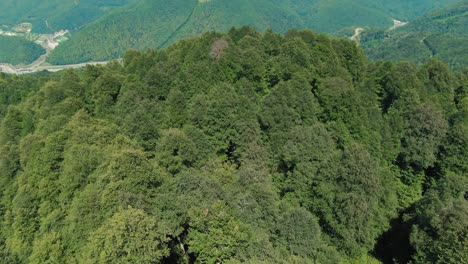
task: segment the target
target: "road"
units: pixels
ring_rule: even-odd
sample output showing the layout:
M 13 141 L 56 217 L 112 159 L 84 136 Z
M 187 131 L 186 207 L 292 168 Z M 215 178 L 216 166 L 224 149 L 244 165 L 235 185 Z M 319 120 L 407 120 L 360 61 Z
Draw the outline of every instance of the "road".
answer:
M 358 42 L 358 38 L 361 33 L 365 31 L 365 29 L 363 28 L 358 27 L 358 29 L 357 27 L 354 31 L 354 35 L 351 38 L 351 40 Z
M 88 65 L 105 65 L 110 61 L 94 62 L 90 62 L 77 64 L 63 65 L 44 65 L 43 66 L 44 62 L 40 63 L 36 59 L 36 61 L 29 65 L 25 66 L 16 66 L 9 64 L 0 64 L 0 72 L 11 74 L 26 74 L 43 71 L 45 70 L 51 72 L 55 72 L 67 69 L 73 69 L 80 68 L 84 67 Z
M 408 24 L 408 22 L 405 22 L 393 19 L 393 21 L 394 25 L 388 30 L 394 30 L 400 27 L 402 27 Z
M 87 65 L 105 65 L 110 62 L 108 61 L 99 61 L 95 62 L 88 62 L 75 64 L 63 65 L 37 65 L 33 67 L 30 67 L 31 65 L 26 66 L 22 67 L 14 66 L 10 64 L 0 64 L 0 72 L 2 72 L 12 74 L 25 74 L 43 71 L 56 72 L 68 69 L 75 69 L 84 67 Z

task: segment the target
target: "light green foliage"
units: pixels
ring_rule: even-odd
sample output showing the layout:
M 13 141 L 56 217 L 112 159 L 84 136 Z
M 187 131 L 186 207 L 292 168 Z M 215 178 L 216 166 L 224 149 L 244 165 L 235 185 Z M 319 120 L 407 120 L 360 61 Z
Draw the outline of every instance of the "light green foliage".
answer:
M 168 250 L 164 243 L 168 240 L 158 229 L 158 224 L 155 219 L 140 210 L 130 208 L 120 211 L 113 216 L 94 232 L 91 235 L 86 246 L 84 247 L 82 252 L 83 256 L 79 263 L 130 263 L 134 262 L 143 263 L 160 263 L 161 259 L 168 255 Z
M 187 241 L 190 252 L 196 254 L 199 262 L 215 263 L 224 261 L 234 257 L 236 252 L 241 250 L 248 245 L 249 234 L 241 223 L 232 217 L 227 208 L 222 202 L 215 202 L 212 206 L 201 211 L 196 211 L 189 213 L 192 219 L 189 232 L 187 236 Z
M 41 239 L 37 239 L 34 244 L 32 253 L 29 259 L 29 263 L 34 264 L 46 263 L 49 264 L 58 264 L 63 262 L 63 246 L 61 242 L 60 238 L 58 234 L 54 232 L 50 233 L 46 233 Z

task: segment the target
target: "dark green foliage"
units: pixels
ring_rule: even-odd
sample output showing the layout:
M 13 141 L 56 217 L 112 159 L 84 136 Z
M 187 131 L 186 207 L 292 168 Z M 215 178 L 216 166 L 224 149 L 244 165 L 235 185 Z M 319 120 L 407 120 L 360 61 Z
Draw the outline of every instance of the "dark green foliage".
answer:
M 129 51 L 122 62 L 47 75 L 25 76 L 0 76 L 0 263 L 358 263 L 378 261 L 369 256 L 378 240 L 399 212 L 407 225 L 405 236 L 414 249 L 414 255 L 405 257 L 417 263 L 459 263 L 466 258 L 466 163 L 467 77 L 465 72 L 454 74 L 443 63 L 433 60 L 421 67 L 410 64 L 369 63 L 352 41 L 333 39 L 307 31 L 291 30 L 283 36 L 269 31 L 263 34 L 246 27 L 232 30 L 227 34 L 208 33 L 197 38 L 180 41 L 164 50 L 143 52 Z
M 34 61 L 42 55 L 47 52 L 39 45 L 27 40 L 20 37 L 13 37 L 0 35 L 0 62 L 4 63 L 15 64 L 13 65 L 22 64 L 28 64 Z
M 468 206 L 466 198 L 466 192 L 468 185 L 466 174 L 460 176 L 449 173 L 441 180 L 437 189 L 436 188 L 429 190 L 423 199 L 417 203 L 417 208 L 414 214 L 414 219 L 415 223 L 410 238 L 416 250 L 414 258 L 416 263 L 462 263 L 468 258 Z
M 323 242 L 321 240 L 320 227 L 310 212 L 302 208 L 286 211 L 283 216 L 279 219 L 278 228 L 278 233 L 279 239 L 292 254 L 307 257 L 312 257 L 317 248 L 319 248 Z
M 430 105 L 422 105 L 413 109 L 412 109 L 407 113 L 405 118 L 406 123 L 405 134 L 402 140 L 402 148 L 401 157 L 402 161 L 409 165 L 411 165 L 417 170 L 425 169 L 432 165 L 436 159 L 436 153 L 446 133 L 447 125 L 441 112 L 441 111 Z

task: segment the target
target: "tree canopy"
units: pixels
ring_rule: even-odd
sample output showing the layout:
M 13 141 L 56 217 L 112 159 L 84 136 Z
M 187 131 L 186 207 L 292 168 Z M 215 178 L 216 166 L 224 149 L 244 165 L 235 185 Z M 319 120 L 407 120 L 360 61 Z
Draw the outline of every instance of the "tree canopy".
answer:
M 405 261 L 389 252 L 381 255 L 375 248 L 395 226 L 397 218 L 407 227 L 402 235 L 408 240 L 407 259 L 417 263 L 460 263 L 467 259 L 467 150 L 468 76 L 466 72 L 453 73 L 443 63 L 433 60 L 420 67 L 409 63 L 369 62 L 360 48 L 350 41 L 335 39 L 308 31 L 292 30 L 283 35 L 268 31 L 262 34 L 250 28 L 233 28 L 228 34 L 208 33 L 196 38 L 182 40 L 162 50 L 128 51 L 123 61 L 51 74 L 43 73 L 27 76 L 0 75 L 0 263 L 378 263 L 378 259 L 394 259 L 401 264 Z

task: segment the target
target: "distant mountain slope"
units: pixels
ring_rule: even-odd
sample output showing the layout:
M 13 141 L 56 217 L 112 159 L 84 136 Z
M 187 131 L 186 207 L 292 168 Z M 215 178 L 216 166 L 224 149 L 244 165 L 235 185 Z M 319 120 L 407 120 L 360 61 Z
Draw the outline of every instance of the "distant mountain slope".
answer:
M 452 68 L 459 69 L 468 66 L 468 1 L 464 1 L 456 5 L 430 13 L 410 23 L 406 26 L 393 31 L 371 31 L 365 32 L 361 37 L 361 45 L 371 59 L 378 60 L 380 59 L 396 61 L 407 60 L 422 63 L 432 57 L 440 58 Z
M 412 21 L 427 13 L 437 9 L 451 5 L 460 2 L 460 0 L 377 0 L 368 2 L 369 7 L 374 8 L 385 11 L 386 13 L 399 20 Z M 361 0 L 356 2 L 362 2 Z
M 10 26 L 24 22 L 28 22 L 33 24 L 33 32 L 46 33 L 62 29 L 75 29 L 88 23 L 117 7 L 125 5 L 133 0 L 41 0 L 0 0 L 0 24 Z
M 390 27 L 392 23 L 392 18 L 405 19 L 412 19 L 426 11 L 456 1 L 452 0 L 443 1 L 423 0 L 406 1 L 400 0 L 392 1 L 391 5 L 386 0 L 326 0 L 258 0 L 254 1 L 244 0 L 176 0 L 172 1 L 154 0 L 141 0 L 105 15 L 74 34 L 71 40 L 56 49 L 49 59 L 49 63 L 60 64 L 82 62 L 92 60 L 102 60 L 122 56 L 125 51 L 130 48 L 142 49 L 162 47 L 179 39 L 200 34 L 207 31 L 225 31 L 234 26 L 249 25 L 261 30 L 271 28 L 275 31 L 284 32 L 291 28 L 308 28 L 318 32 L 333 32 L 349 26 L 366 26 L 382 29 Z
M 8 63 L 13 64 L 28 64 L 32 62 L 40 56 L 46 52 L 40 45 L 34 43 L 22 38 L 18 37 L 8 37 L 0 35 L 0 62 Z

